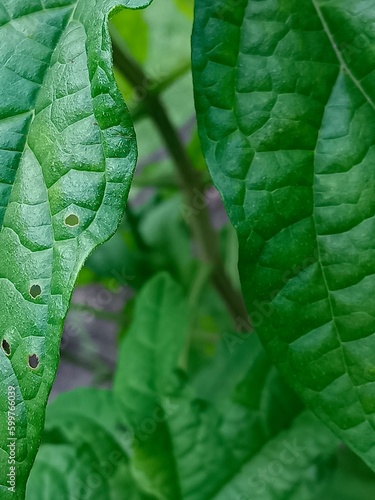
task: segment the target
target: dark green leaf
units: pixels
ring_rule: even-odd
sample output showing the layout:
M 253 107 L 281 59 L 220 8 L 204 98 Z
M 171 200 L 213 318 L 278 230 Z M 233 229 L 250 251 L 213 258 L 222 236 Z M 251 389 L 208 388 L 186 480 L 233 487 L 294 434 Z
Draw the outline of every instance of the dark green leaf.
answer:
M 222 195 L 230 218 L 238 233 L 240 248 L 240 271 L 244 293 L 253 322 L 268 353 L 303 399 L 337 434 L 371 466 L 375 468 L 375 310 L 373 297 L 375 282 L 375 183 L 374 156 L 375 134 L 374 38 L 375 4 L 374 0 L 238 0 L 219 0 L 213 3 L 197 0 L 193 52 L 197 107 L 202 144 L 214 181 Z

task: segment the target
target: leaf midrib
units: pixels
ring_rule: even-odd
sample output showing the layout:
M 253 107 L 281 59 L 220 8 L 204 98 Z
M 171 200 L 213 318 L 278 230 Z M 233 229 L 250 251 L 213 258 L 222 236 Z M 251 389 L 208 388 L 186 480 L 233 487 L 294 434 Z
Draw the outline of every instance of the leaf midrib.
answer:
M 322 24 L 324 30 L 329 40 L 341 67 L 341 70 L 348 75 L 354 84 L 359 90 L 369 104 L 370 104 L 375 112 L 375 103 L 366 91 L 359 80 L 355 76 L 349 67 L 344 58 L 336 43 L 333 35 L 330 29 L 322 11 L 318 3 L 318 0 L 311 0 L 313 5 Z
M 343 346 L 343 343 L 334 312 L 334 308 L 331 296 L 331 291 L 329 287 L 325 270 L 322 260 L 319 238 L 319 234 L 317 228 L 315 216 L 315 202 L 313 208 L 312 220 L 314 226 L 318 256 L 318 264 L 322 275 L 323 281 L 327 294 L 327 298 L 333 325 L 340 348 L 343 364 L 345 368 L 345 372 L 350 379 L 357 401 L 361 408 L 364 419 L 362 422 L 367 422 L 371 428 L 375 430 L 375 426 L 371 421 L 359 396 L 357 387 L 354 382 L 353 377 L 350 371 Z M 340 66 L 337 78 L 339 77 L 341 71 L 351 79 L 353 83 L 375 112 L 375 104 L 362 86 L 360 82 L 351 71 L 336 44 L 333 36 L 325 19 L 317 0 L 311 0 L 313 5 L 322 24 L 322 26 L 329 40 L 339 62 Z M 315 199 L 315 181 L 316 177 L 315 166 L 315 156 L 316 152 L 314 152 L 314 175 L 312 187 L 313 199 Z M 325 112 L 322 117 L 322 123 L 324 122 Z M 319 141 L 319 133 L 316 141 Z M 334 86 L 336 85 L 337 79 L 336 80 Z M 320 126 L 319 131 L 322 130 Z M 326 105 L 327 106 L 329 98 Z

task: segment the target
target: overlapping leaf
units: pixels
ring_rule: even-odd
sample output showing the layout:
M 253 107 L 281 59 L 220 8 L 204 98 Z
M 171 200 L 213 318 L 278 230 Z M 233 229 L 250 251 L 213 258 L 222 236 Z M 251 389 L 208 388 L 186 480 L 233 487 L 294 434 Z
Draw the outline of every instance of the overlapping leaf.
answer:
M 130 118 L 114 81 L 107 21 L 109 13 L 120 7 L 138 8 L 147 4 L 142 0 L 0 0 L 0 225 L 0 425 L 0 495 L 2 499 L 23 498 L 26 478 L 35 456 L 44 419 L 44 409 L 57 367 L 60 335 L 76 276 L 82 264 L 94 247 L 107 239 L 115 230 L 122 215 L 136 159 L 136 145 Z M 15 442 L 16 492 L 9 491 L 9 444 Z M 14 411 L 9 399 L 15 391 L 15 430 L 8 430 L 8 410 Z
M 238 234 L 240 245 L 240 270 L 244 293 L 255 326 L 268 352 L 308 405 L 371 466 L 375 468 L 375 311 L 373 296 L 375 287 L 375 181 L 374 158 L 375 134 L 375 2 L 371 0 L 218 0 L 209 4 L 204 0 L 197 0 L 193 52 L 197 107 L 202 142 L 208 165 Z
M 311 499 L 324 478 L 322 471 L 329 475 L 330 470 L 324 459 L 331 456 L 337 445 L 336 440 L 329 430 L 314 417 L 305 414 L 295 421 L 301 410 L 301 405 L 289 389 L 283 385 L 254 335 L 235 352 L 230 352 L 225 344 L 223 353 L 196 381 L 197 392 L 187 383 L 186 378 L 179 369 L 179 356 L 184 345 L 188 323 L 188 308 L 180 288 L 166 275 L 159 275 L 146 285 L 137 300 L 134 320 L 122 344 L 114 388 L 115 400 L 124 421 L 133 434 L 131 468 L 140 486 L 159 500 L 264 499 L 297 498 L 301 500 Z M 224 390 L 214 390 L 215 384 L 225 386 Z M 205 387 L 210 396 L 203 397 Z M 226 365 L 225 375 L 219 371 Z
M 113 396 L 110 391 L 91 389 L 81 389 L 60 395 L 47 409 L 46 422 L 43 442 L 39 451 L 27 485 L 27 500 L 39 499 L 48 500 L 52 498 L 75 500 L 119 500 L 123 498 L 131 500 L 147 500 L 151 498 L 141 493 L 137 488 L 129 470 L 129 439 L 115 412 Z

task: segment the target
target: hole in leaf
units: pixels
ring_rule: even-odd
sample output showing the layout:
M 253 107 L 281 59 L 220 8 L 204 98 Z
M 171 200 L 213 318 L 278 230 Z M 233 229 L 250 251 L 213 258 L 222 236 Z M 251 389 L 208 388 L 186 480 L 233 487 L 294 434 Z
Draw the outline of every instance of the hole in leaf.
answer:
M 67 216 L 65 220 L 65 224 L 68 226 L 73 227 L 77 226 L 79 223 L 79 218 L 78 216 L 74 214 L 71 214 Z
M 36 299 L 36 298 L 40 296 L 42 291 L 40 286 L 38 285 L 32 285 L 29 292 L 32 298 Z
M 4 338 L 2 341 L 2 348 L 8 357 L 11 353 L 11 350 L 10 345 Z
M 36 369 L 38 367 L 39 363 L 39 359 L 37 355 L 35 354 L 33 354 L 29 356 L 28 361 L 29 365 L 32 369 Z

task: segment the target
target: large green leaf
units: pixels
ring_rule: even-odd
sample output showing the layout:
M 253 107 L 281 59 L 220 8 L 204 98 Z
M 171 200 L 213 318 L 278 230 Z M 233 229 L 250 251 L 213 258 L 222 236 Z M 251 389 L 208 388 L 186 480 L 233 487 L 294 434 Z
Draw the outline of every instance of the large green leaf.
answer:
M 131 469 L 139 484 L 159 500 L 194 500 L 254 498 L 264 499 L 263 494 L 272 499 L 289 498 L 288 494 L 300 493 L 298 500 L 310 499 L 323 478 L 319 475 L 322 471 L 331 472 L 323 457 L 329 457 L 336 448 L 336 437 L 314 417 L 306 415 L 295 421 L 301 410 L 301 405 L 289 389 L 283 385 L 260 345 L 255 335 L 246 341 L 237 352 L 224 351 L 196 380 L 197 392 L 188 384 L 185 376 L 179 369 L 179 359 L 188 327 L 187 305 L 179 287 L 166 275 L 159 275 L 145 286 L 137 300 L 134 320 L 122 344 L 114 389 L 116 402 L 125 422 L 133 433 Z M 216 390 L 212 381 L 218 377 L 225 386 L 225 391 Z M 270 471 L 276 460 L 279 473 Z M 298 456 L 291 457 L 291 447 Z M 220 370 L 226 365 L 225 374 Z M 250 471 L 250 476 L 241 471 Z
M 375 0 L 239 0 L 220 0 L 209 4 L 204 0 L 197 0 L 193 47 L 193 60 L 200 133 L 207 162 L 233 224 L 237 229 L 240 246 L 240 270 L 244 294 L 255 326 L 269 354 L 306 403 L 371 466 L 375 468 L 375 308 L 373 297 L 375 286 L 375 180 L 374 158 L 375 132 L 375 41 L 374 36 Z
M 147 0 L 0 0 L 0 225 L 0 396 L 0 495 L 2 499 L 23 498 L 26 478 L 35 456 L 44 419 L 44 409 L 57 367 L 60 335 L 77 273 L 93 248 L 110 237 L 121 219 L 136 159 L 136 145 L 130 118 L 114 81 L 107 21 L 110 13 L 121 7 L 137 8 L 145 5 Z M 9 458 L 16 460 L 16 494 L 8 489 Z M 8 430 L 8 408 L 15 413 L 15 429 Z M 15 440 L 15 456 L 10 457 L 9 445 Z M 15 393 L 15 406 L 10 404 Z

